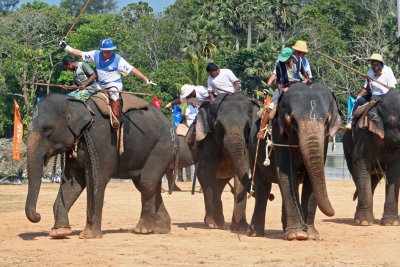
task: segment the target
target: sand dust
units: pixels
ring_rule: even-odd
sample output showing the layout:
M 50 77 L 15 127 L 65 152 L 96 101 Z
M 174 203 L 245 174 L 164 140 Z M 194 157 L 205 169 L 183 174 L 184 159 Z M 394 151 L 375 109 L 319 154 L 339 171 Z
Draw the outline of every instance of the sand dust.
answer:
M 233 197 L 227 188 L 223 196 L 226 225 L 222 230 L 207 229 L 203 223 L 204 210 L 203 195 L 199 193 L 190 194 L 191 183 L 177 183 L 185 191 L 162 195 L 172 220 L 172 232 L 165 235 L 141 235 L 129 233 L 138 221 L 140 212 L 140 195 L 131 183 L 110 183 L 107 188 L 103 213 L 103 239 L 81 240 L 77 236 L 84 227 L 86 219 L 86 198 L 84 193 L 70 211 L 70 220 L 74 235 L 66 239 L 58 240 L 48 238 L 48 233 L 53 225 L 52 206 L 58 190 L 58 184 L 42 184 L 37 210 L 41 213 L 42 219 L 38 224 L 30 223 L 25 216 L 24 209 L 27 185 L 0 185 L 0 266 L 134 266 L 307 266 L 342 266 L 346 265 L 359 266 L 400 266 L 400 227 L 380 227 L 378 219 L 373 226 L 368 227 L 354 226 L 353 219 L 356 203 L 351 200 L 355 184 L 350 180 L 330 180 L 328 184 L 329 195 L 336 212 L 335 217 L 329 218 L 318 211 L 316 219 L 316 226 L 320 233 L 321 241 L 284 241 L 280 223 L 281 211 L 281 199 L 278 187 L 274 185 L 272 191 L 275 195 L 275 200 L 269 203 L 266 222 L 266 237 L 262 238 L 251 237 L 229 231 L 229 223 L 232 215 Z M 378 185 L 374 202 L 375 218 L 380 219 L 383 210 L 384 190 L 384 182 Z M 250 222 L 254 204 L 254 198 L 248 201 L 247 217 Z

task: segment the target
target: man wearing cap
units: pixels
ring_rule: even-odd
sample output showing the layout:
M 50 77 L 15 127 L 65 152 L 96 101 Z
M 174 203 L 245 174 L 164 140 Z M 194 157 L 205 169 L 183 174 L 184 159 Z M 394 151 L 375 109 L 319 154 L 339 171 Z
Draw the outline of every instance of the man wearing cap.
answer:
M 217 65 L 213 63 L 209 63 L 206 68 L 209 75 L 208 82 L 208 90 L 210 94 L 210 97 L 213 101 L 215 95 L 223 93 L 234 93 L 240 89 L 240 85 L 239 80 L 230 69 L 220 69 Z
M 97 75 L 89 65 L 88 63 L 84 62 L 78 62 L 67 56 L 62 61 L 62 65 L 68 70 L 73 72 L 73 85 L 69 86 L 64 84 L 64 89 L 77 89 L 67 94 L 68 95 L 81 100 L 86 101 L 91 95 L 95 93 L 95 91 L 90 91 L 86 89 L 92 88 L 95 89 L 99 89 L 96 79 Z
M 391 68 L 385 65 L 384 64 L 383 57 L 379 54 L 372 54 L 369 59 L 371 63 L 371 67 L 368 72 L 363 88 L 356 98 L 357 100 L 353 108 L 352 113 L 360 106 L 361 106 L 368 102 L 373 98 L 378 99 L 389 91 L 389 88 L 394 88 L 397 83 L 396 79 Z M 375 80 L 387 86 L 386 87 L 372 80 Z
M 101 89 L 107 89 L 113 91 L 108 93 L 109 95 L 111 107 L 113 113 L 112 120 L 112 127 L 117 130 L 120 126 L 121 111 L 120 96 L 120 92 L 123 88 L 121 74 L 125 74 L 126 75 L 130 73 L 141 79 L 147 84 L 151 86 L 156 85 L 136 68 L 132 66 L 124 59 L 120 55 L 113 52 L 116 48 L 112 41 L 113 40 L 105 39 L 100 43 L 100 50 L 94 50 L 87 52 L 72 48 L 64 41 L 59 41 L 59 46 L 67 52 L 72 55 L 79 57 L 86 61 L 95 63 L 98 79 L 98 83 Z
M 165 106 L 166 110 L 171 108 L 175 105 L 178 105 L 182 103 L 189 102 L 193 104 L 196 108 L 199 108 L 204 100 L 209 99 L 209 91 L 203 86 L 198 86 L 186 84 L 185 84 L 181 87 L 180 94 L 180 98 L 178 98 L 169 103 Z

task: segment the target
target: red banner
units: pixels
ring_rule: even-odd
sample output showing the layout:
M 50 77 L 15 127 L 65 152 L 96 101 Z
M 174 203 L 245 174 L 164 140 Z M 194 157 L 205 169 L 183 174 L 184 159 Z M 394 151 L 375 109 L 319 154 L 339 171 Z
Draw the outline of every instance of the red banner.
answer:
M 162 100 L 157 98 L 156 96 L 153 96 L 153 101 L 152 105 L 158 109 L 160 109 L 162 104 Z
M 15 99 L 14 100 L 14 127 L 13 146 L 13 160 L 20 160 L 20 151 L 22 142 L 23 132 L 23 123 L 20 114 L 19 106 Z

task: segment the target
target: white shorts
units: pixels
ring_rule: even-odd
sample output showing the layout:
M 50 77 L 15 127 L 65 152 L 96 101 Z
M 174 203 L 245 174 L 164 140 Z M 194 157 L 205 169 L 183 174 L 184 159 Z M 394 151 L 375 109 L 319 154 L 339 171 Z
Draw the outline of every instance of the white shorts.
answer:
M 274 92 L 272 99 L 272 100 L 268 106 L 266 106 L 270 109 L 273 109 L 277 104 L 280 94 L 278 89 L 277 88 Z
M 110 99 L 114 100 L 115 101 L 119 99 L 120 98 L 120 94 L 116 92 L 118 92 L 122 91 L 123 85 L 122 87 L 122 83 L 111 83 L 104 85 L 100 85 L 101 89 L 103 89 L 115 91 L 115 93 L 113 92 L 108 92 Z

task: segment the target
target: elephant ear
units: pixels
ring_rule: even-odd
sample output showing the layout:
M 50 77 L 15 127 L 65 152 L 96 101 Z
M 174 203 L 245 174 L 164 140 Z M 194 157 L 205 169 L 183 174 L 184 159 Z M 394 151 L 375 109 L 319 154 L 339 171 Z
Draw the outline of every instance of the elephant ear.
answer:
M 384 138 L 384 125 L 383 121 L 381 117 L 378 113 L 376 106 L 369 110 L 367 115 L 368 117 L 368 130 L 376 134 L 382 139 Z
M 330 137 L 332 137 L 334 136 L 336 132 L 341 126 L 342 121 L 339 112 L 336 101 L 334 102 L 332 106 L 332 110 L 330 115 L 329 116 L 329 133 Z
M 202 141 L 210 130 L 211 128 L 211 122 L 210 124 L 211 119 L 211 115 L 209 111 L 210 103 L 210 102 L 206 101 L 208 102 L 203 102 L 202 106 L 199 108 L 199 112 L 196 119 L 196 130 L 195 128 L 196 134 L 196 141 Z
M 78 100 L 72 99 L 68 99 L 66 110 L 68 126 L 74 134 L 76 136 L 80 135 L 83 129 L 88 126 L 88 124 L 92 122 L 92 117 L 91 113 L 83 102 Z

